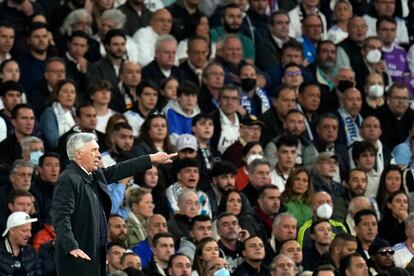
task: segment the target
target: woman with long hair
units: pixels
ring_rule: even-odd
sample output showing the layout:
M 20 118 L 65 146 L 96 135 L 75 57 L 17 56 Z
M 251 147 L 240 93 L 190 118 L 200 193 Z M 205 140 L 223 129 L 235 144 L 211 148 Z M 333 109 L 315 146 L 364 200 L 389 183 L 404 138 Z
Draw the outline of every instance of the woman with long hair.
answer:
M 391 193 L 404 190 L 402 183 L 402 173 L 400 167 L 396 165 L 388 165 L 383 171 L 380 178 L 379 186 L 376 198 L 377 203 L 379 211 L 383 213 L 385 209 L 387 200 Z
M 198 242 L 196 247 L 193 265 L 193 271 L 192 275 L 195 276 L 195 275 L 202 276 L 206 275 L 207 271 L 206 270 L 206 264 L 210 261 L 216 258 L 219 258 L 219 248 L 218 244 L 216 240 L 210 237 L 205 237 L 207 238 L 204 238 Z
M 311 179 L 310 174 L 306 169 L 302 167 L 298 167 L 293 170 L 290 174 L 287 180 L 284 191 L 281 196 L 282 201 L 285 205 L 287 209 L 297 220 L 297 224 L 301 225 L 307 220 L 312 217 L 311 201 L 313 194 L 313 187 L 311 183 Z
M 236 189 L 239 191 L 243 190 L 247 185 L 249 181 L 247 169 L 247 165 L 252 161 L 255 159 L 259 158 L 263 158 L 264 154 L 264 152 L 263 148 L 260 143 L 261 142 L 249 142 L 243 147 L 242 152 L 242 154 L 243 166 L 239 168 L 235 177 L 236 183 Z

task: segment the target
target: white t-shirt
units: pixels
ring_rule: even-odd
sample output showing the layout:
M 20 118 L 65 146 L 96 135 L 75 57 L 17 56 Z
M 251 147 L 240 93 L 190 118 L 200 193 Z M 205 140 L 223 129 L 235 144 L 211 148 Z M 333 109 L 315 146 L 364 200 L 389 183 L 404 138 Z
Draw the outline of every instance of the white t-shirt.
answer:
M 113 110 L 109 109 L 109 111 L 106 115 L 98 116 L 97 117 L 97 123 L 96 130 L 101 131 L 99 132 L 105 133 L 106 131 L 106 127 L 109 119 L 115 112 Z
M 405 268 L 414 256 L 414 254 L 410 252 L 405 243 L 404 241 L 403 243 L 399 243 L 393 246 L 393 248 L 395 251 L 394 258 L 394 262 L 397 267 Z
M 234 143 L 238 139 L 240 135 L 239 128 L 239 120 L 237 116 L 234 123 L 231 122 L 227 116 L 223 113 L 221 109 L 219 109 L 220 115 L 221 130 L 221 134 L 219 139 L 218 148 L 218 149 L 222 155 L 228 147 Z

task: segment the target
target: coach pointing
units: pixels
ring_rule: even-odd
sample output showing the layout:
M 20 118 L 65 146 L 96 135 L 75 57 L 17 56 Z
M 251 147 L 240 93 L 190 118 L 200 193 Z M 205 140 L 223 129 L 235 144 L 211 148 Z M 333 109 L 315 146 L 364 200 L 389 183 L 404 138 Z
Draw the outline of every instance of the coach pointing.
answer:
M 104 169 L 98 168 L 100 156 L 99 147 L 93 134 L 89 133 L 78 133 L 70 137 L 67 143 L 67 154 L 71 162 L 62 173 L 55 189 L 52 203 L 53 221 L 56 233 L 55 248 L 55 260 L 58 275 L 105 275 L 105 249 L 107 238 L 107 219 L 110 215 L 111 201 L 106 184 L 111 183 L 151 168 L 152 163 L 164 164 L 171 163 L 173 157 L 177 154 L 158 153 L 143 156 L 126 161 Z

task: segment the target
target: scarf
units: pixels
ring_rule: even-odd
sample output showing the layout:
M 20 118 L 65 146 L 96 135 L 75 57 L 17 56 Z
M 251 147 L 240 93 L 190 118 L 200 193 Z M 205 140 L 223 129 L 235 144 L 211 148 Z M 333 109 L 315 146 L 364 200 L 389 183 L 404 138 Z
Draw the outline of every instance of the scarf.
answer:
M 53 110 L 57 120 L 58 125 L 59 137 L 71 129 L 75 124 L 75 123 L 73 115 L 74 108 L 71 109 L 73 110 L 65 110 L 59 102 L 54 102 L 52 105 Z
M 337 109 L 344 123 L 344 129 L 346 137 L 347 143 L 347 147 L 350 147 L 353 143 L 354 142 L 360 139 L 359 131 L 359 127 L 356 121 L 361 122 L 362 118 L 359 114 L 356 120 L 353 119 L 350 114 L 341 107 L 341 108 Z
M 271 233 L 272 232 L 272 228 L 273 218 L 266 214 L 261 210 L 259 206 L 256 206 L 255 209 L 256 213 L 260 219 L 263 223 L 266 229 L 267 233 Z
M 257 87 L 256 87 L 254 96 L 252 97 L 256 96 L 260 99 L 261 105 L 261 113 L 263 113 L 269 109 L 270 108 L 270 104 L 268 99 L 265 93 L 261 88 Z M 252 101 L 244 92 L 241 97 L 241 106 L 243 106 L 250 115 L 252 111 L 252 106 L 251 101 Z

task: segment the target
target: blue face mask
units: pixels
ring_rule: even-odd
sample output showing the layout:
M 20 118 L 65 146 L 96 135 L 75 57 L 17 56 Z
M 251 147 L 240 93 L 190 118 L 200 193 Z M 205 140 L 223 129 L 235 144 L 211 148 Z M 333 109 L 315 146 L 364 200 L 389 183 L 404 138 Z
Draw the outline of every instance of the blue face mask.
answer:
M 222 268 L 214 273 L 213 276 L 230 276 L 230 273 L 228 269 L 227 271 L 227 269 L 223 267 L 224 268 Z
M 44 153 L 45 152 L 39 150 L 37 151 L 31 152 L 30 155 L 30 160 L 32 164 L 37 166 L 39 163 L 39 159 Z

